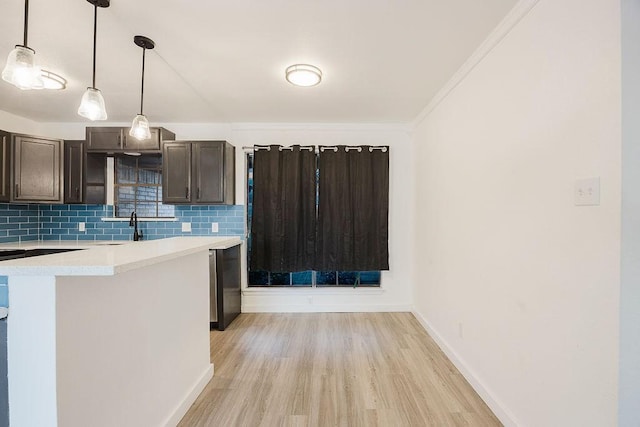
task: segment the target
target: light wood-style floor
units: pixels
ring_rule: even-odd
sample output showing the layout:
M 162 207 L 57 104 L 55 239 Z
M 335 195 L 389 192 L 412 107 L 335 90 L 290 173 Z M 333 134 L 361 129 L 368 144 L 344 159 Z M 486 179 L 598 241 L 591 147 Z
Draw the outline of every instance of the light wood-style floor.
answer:
M 250 427 L 259 426 L 494 426 L 502 425 L 410 313 L 316 313 L 310 314 L 241 314 L 225 332 L 211 331 L 211 357 L 216 369 L 214 377 L 183 419 L 180 426 Z

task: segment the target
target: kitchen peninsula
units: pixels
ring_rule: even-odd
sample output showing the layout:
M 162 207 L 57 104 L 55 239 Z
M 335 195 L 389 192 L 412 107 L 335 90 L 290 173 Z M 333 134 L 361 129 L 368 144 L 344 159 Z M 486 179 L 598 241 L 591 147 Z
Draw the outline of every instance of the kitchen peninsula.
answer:
M 0 275 L 9 276 L 8 362 L 10 423 L 17 426 L 105 426 L 176 425 L 213 375 L 209 352 L 209 249 L 224 249 L 241 244 L 239 237 L 177 237 L 118 245 L 101 245 L 90 249 L 0 262 Z

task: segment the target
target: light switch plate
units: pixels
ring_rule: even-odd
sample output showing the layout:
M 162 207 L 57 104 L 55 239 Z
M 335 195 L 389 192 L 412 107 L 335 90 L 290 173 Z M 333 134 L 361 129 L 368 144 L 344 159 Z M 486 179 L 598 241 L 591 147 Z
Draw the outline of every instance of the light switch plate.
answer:
M 212 223 L 211 226 L 211 231 L 215 233 L 219 232 L 219 227 L 218 223 Z
M 183 223 L 182 224 L 182 232 L 192 232 L 191 223 L 185 222 Z
M 595 206 L 600 205 L 600 177 L 595 177 L 593 178 L 575 180 L 574 202 L 575 206 Z
M 86 227 L 85 222 L 80 222 L 78 226 L 78 231 L 80 232 L 84 232 L 86 231 Z

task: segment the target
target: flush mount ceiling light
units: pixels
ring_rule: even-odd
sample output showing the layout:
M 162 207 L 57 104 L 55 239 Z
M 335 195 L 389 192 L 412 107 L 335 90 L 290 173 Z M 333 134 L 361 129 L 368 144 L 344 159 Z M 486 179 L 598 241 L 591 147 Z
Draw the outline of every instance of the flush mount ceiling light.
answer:
M 144 87 L 145 59 L 146 50 L 154 49 L 155 43 L 150 39 L 144 36 L 138 36 L 140 35 L 134 37 L 134 43 L 143 49 L 142 64 L 141 98 L 140 107 L 140 112 L 133 120 L 129 135 L 139 140 L 142 140 L 151 138 L 149 123 L 146 117 L 143 113 Z
M 320 69 L 312 65 L 306 64 L 296 64 L 288 67 L 285 72 L 286 78 L 290 83 L 297 86 L 306 87 L 314 86 L 320 83 L 322 78 L 322 73 Z
M 16 45 L 14 49 L 9 54 L 6 65 L 2 73 L 2 79 L 22 90 L 39 89 L 44 88 L 44 82 L 42 78 L 40 68 L 36 65 L 35 56 L 35 51 L 27 46 L 28 25 L 29 0 L 25 0 L 24 27 L 23 45 Z
M 98 120 L 107 120 L 107 114 L 104 99 L 100 90 L 96 88 L 96 50 L 97 28 L 97 13 L 98 7 L 107 8 L 110 4 L 110 0 L 86 0 L 90 3 L 94 5 L 94 21 L 93 44 L 93 63 L 92 86 L 88 87 L 81 100 L 81 103 L 78 109 L 78 114 L 81 116 L 93 121 Z
M 41 74 L 44 84 L 43 89 L 58 90 L 62 90 L 66 88 L 67 81 L 61 76 L 52 72 L 46 70 L 42 70 Z

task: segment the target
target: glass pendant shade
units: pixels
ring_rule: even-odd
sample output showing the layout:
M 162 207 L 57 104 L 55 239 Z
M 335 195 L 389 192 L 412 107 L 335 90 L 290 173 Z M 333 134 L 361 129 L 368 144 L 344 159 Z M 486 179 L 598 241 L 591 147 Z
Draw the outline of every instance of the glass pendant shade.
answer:
M 36 64 L 35 57 L 35 52 L 30 48 L 22 46 L 16 46 L 10 53 L 8 57 L 7 63 L 2 73 L 2 79 L 22 90 L 39 89 L 44 88 L 44 80 L 42 79 L 41 70 Z
M 130 130 L 129 135 L 139 140 L 143 140 L 151 138 L 149 123 L 145 115 L 139 114 L 133 119 L 132 126 Z
M 107 115 L 105 102 L 100 90 L 96 88 L 96 54 L 97 32 L 97 23 L 98 7 L 107 8 L 110 4 L 110 0 L 87 0 L 94 6 L 93 52 L 92 86 L 88 87 L 81 100 L 77 113 L 81 116 L 93 121 L 100 120 L 107 120 Z
M 93 121 L 98 120 L 107 120 L 107 114 L 104 99 L 99 89 L 88 87 L 82 98 L 80 106 L 78 110 L 79 115 Z

